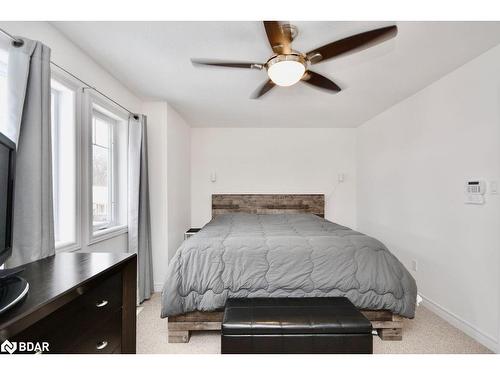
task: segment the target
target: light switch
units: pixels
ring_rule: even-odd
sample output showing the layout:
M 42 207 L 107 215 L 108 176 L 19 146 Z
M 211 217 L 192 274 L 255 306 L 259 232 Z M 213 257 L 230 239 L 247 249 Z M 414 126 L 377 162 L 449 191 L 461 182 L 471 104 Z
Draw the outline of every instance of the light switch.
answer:
M 490 181 L 490 190 L 489 188 L 490 193 L 494 195 L 498 195 L 499 194 L 498 189 L 499 188 L 498 184 L 499 184 L 497 180 L 492 180 L 494 181 Z
M 467 194 L 466 197 L 465 203 L 468 204 L 472 204 L 481 205 L 485 203 L 485 199 L 483 195 L 475 194 Z
M 217 182 L 216 181 L 216 173 L 214 172 L 212 172 L 210 176 L 210 181 L 213 183 Z

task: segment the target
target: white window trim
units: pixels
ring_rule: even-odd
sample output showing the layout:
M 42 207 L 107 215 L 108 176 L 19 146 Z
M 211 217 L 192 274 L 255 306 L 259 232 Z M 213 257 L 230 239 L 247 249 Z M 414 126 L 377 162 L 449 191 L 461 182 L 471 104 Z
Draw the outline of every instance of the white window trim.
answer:
M 84 89 L 84 98 L 85 106 L 84 117 L 85 129 L 81 132 L 85 140 L 84 148 L 86 154 L 82 160 L 86 160 L 84 169 L 86 178 L 85 191 L 86 189 L 85 197 L 87 201 L 86 206 L 86 214 L 87 222 L 86 229 L 87 245 L 91 245 L 128 233 L 128 224 L 114 226 L 95 233 L 93 226 L 93 216 L 92 177 L 92 123 L 94 108 L 96 107 L 106 115 L 117 120 L 118 122 L 122 122 L 129 118 L 129 113 L 105 100 L 93 92 L 89 89 Z
M 92 233 L 88 243 L 88 245 L 92 245 L 121 235 L 124 234 L 128 233 L 128 227 L 125 223 L 124 225 L 118 225 L 105 229 L 101 230 L 96 234 Z
M 7 74 L 7 63 L 1 60 L 0 61 L 1 67 L 0 71 L 6 78 Z
M 57 253 L 62 252 L 70 252 L 80 250 L 82 246 L 81 237 L 82 239 L 81 220 L 82 215 L 81 194 L 82 157 L 81 150 L 81 114 L 82 106 L 81 108 L 82 96 L 81 83 L 72 77 L 59 71 L 60 70 L 51 69 L 51 78 L 59 82 L 74 92 L 74 104 L 75 112 L 74 116 L 75 126 L 75 190 L 75 217 L 75 241 L 58 243 L 55 249 Z
M 51 94 L 53 93 L 56 100 L 54 104 L 54 109 L 55 119 L 51 118 L 51 122 L 54 122 L 54 120 L 59 123 L 60 119 L 60 110 L 59 106 L 60 96 L 60 91 L 56 90 L 51 87 Z M 53 199 L 54 211 L 59 212 L 59 203 L 57 199 L 55 199 L 59 194 L 59 186 L 54 186 L 54 195 Z M 56 139 L 55 140 L 58 145 L 60 136 L 58 127 L 57 126 L 55 132 L 52 126 L 52 140 Z M 59 167 L 57 162 L 54 168 L 53 166 L 52 174 L 53 178 L 57 176 L 56 180 L 59 181 Z M 52 160 L 58 160 L 59 156 L 58 148 L 57 146 L 52 154 Z M 56 217 L 54 217 L 54 227 L 58 227 L 59 223 L 56 221 Z M 56 248 L 57 250 L 60 246 L 56 241 Z M 54 79 L 54 77 L 51 78 Z
M 116 175 L 116 168 L 118 161 L 116 153 L 116 143 L 117 131 L 116 127 L 119 125 L 116 119 L 109 116 L 96 108 L 93 107 L 92 116 L 100 119 L 104 121 L 112 122 L 110 132 L 111 145 L 110 148 L 111 153 L 110 155 L 112 160 L 109 160 L 110 164 L 110 187 L 108 193 L 108 198 L 110 203 L 111 217 L 111 222 L 107 223 L 108 226 L 99 228 L 95 226 L 92 219 L 92 228 L 94 235 L 98 231 L 100 234 L 107 230 L 117 226 L 115 222 L 117 218 L 117 202 L 118 196 L 117 185 L 115 181 Z M 91 147 L 95 144 L 91 141 Z

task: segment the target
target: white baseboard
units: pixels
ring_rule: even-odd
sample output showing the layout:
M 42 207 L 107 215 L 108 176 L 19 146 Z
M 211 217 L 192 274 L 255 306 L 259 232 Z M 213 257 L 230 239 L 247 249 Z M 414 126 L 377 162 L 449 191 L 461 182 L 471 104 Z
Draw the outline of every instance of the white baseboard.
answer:
M 459 317 L 455 314 L 419 293 L 423 300 L 423 305 L 437 315 L 452 325 L 497 354 L 500 350 L 498 340 L 488 334 L 485 333 L 471 324 Z

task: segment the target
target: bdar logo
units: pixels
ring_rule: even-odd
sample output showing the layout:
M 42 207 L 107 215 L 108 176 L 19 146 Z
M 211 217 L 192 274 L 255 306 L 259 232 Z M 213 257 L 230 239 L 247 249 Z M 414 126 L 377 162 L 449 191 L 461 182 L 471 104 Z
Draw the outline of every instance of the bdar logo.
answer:
M 3 352 L 9 352 L 7 353 L 12 354 L 16 351 L 17 347 L 17 343 L 15 342 L 10 342 L 9 340 L 5 340 L 0 346 L 0 351 Z

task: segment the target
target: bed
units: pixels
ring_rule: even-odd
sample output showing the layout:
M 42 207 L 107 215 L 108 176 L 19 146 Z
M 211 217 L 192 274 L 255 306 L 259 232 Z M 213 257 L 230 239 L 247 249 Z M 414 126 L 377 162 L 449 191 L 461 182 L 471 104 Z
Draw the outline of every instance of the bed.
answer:
M 415 280 L 393 254 L 378 240 L 324 219 L 324 196 L 320 194 L 261 194 L 217 194 L 212 196 L 212 220 L 195 235 L 184 241 L 170 262 L 162 295 L 162 318 L 168 317 L 169 342 L 188 342 L 191 330 L 219 330 L 222 319 L 222 310 L 228 297 L 325 297 L 346 296 L 364 313 L 378 332 L 380 338 L 387 340 L 402 340 L 403 318 L 414 318 L 417 290 Z

